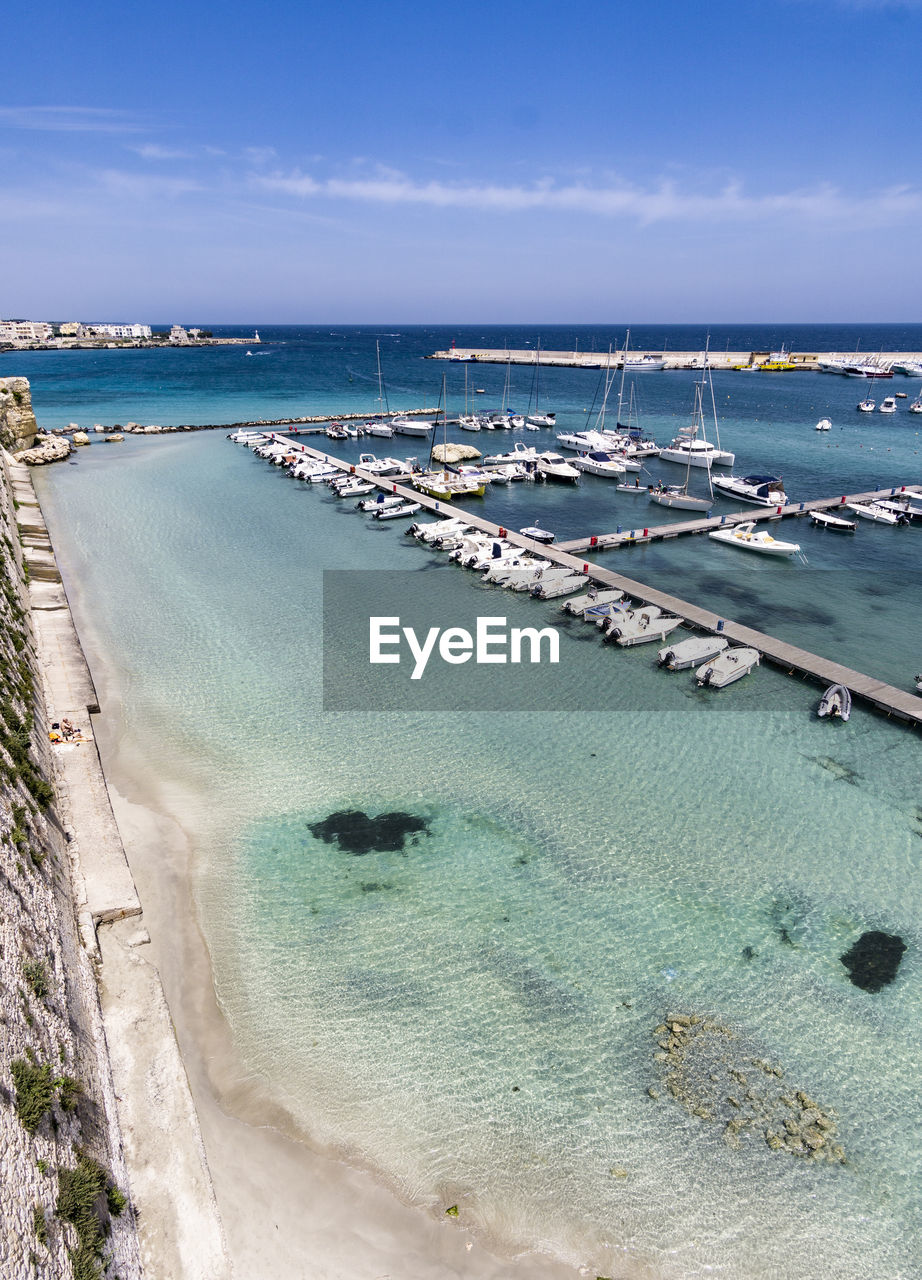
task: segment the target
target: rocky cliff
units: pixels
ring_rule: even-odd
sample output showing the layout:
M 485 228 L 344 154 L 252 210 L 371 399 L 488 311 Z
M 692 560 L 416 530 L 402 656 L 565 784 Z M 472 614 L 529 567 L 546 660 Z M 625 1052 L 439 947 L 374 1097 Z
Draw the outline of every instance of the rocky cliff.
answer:
M 0 378 L 0 446 L 13 453 L 17 453 L 32 446 L 38 431 L 38 427 L 32 406 L 30 385 L 27 379 L 20 377 Z
M 52 751 L 28 606 L 27 583 L 7 464 L 0 450 L 0 1165 L 0 1276 L 21 1277 L 137 1280 L 141 1273 L 134 1210 L 130 1203 L 94 970 L 77 930 L 67 848 L 69 831 L 58 812 Z M 22 447 L 36 431 L 25 379 L 0 379 L 0 434 Z

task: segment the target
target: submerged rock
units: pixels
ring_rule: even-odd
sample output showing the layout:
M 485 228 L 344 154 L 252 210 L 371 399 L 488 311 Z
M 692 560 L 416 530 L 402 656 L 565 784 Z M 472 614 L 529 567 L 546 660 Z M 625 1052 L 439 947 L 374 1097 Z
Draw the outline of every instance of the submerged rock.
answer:
M 862 934 L 850 949 L 839 958 L 849 971 L 850 982 L 862 989 L 874 993 L 894 980 L 906 948 L 901 937 L 878 931 L 870 931 Z
M 845 1162 L 844 1148 L 833 1140 L 837 1130 L 833 1112 L 825 1111 L 804 1092 L 786 1093 L 779 1081 L 783 1070 L 766 1059 L 755 1043 L 733 1029 L 709 1017 L 670 1013 L 654 1030 L 658 1050 L 653 1056 L 668 1093 L 691 1114 L 705 1121 L 717 1121 L 724 1125 L 724 1140 L 734 1150 L 741 1148 L 741 1137 L 758 1138 L 771 1149 L 814 1161 Z M 646 1091 L 653 1100 L 663 1095 L 652 1085 Z M 668 1039 L 662 1033 L 671 1029 Z
M 383 813 L 373 817 L 361 811 L 337 811 L 321 821 L 307 825 L 314 837 L 331 844 L 335 843 L 344 852 L 359 856 L 372 852 L 403 851 L 409 837 L 411 845 L 418 843 L 418 835 L 429 831 L 429 822 L 415 815 L 398 811 Z

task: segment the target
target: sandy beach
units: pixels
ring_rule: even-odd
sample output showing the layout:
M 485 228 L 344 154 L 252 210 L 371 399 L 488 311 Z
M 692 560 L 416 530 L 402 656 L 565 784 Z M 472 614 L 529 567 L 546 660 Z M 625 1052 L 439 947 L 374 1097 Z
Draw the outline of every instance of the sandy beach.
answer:
M 559 1280 L 579 1272 L 555 1259 L 531 1254 L 511 1258 L 492 1252 L 456 1219 L 406 1204 L 369 1171 L 311 1147 L 309 1134 L 291 1135 L 291 1117 L 271 1098 L 266 1082 L 249 1074 L 236 1055 L 231 1034 L 216 999 L 207 947 L 199 927 L 190 878 L 191 844 L 176 815 L 182 814 L 183 795 L 176 785 L 150 775 L 140 743 L 134 741 L 120 718 L 117 677 L 105 656 L 73 583 L 68 583 L 70 601 L 103 710 L 92 721 L 111 801 L 143 910 L 143 925 L 151 937 L 145 955 L 158 969 L 192 1091 L 233 1275 L 254 1280 L 303 1277 L 410 1280 L 462 1276 L 475 1280 Z M 114 955 L 103 925 L 100 935 L 104 984 L 107 955 Z M 144 1159 L 144 1137 L 138 1134 L 136 1159 Z M 151 1274 L 167 1274 L 148 1256 Z M 186 1269 L 181 1274 L 200 1275 L 198 1262 Z M 183 1223 L 175 1223 L 177 1238 L 183 1239 Z M 151 1174 L 169 1178 L 166 1169 Z

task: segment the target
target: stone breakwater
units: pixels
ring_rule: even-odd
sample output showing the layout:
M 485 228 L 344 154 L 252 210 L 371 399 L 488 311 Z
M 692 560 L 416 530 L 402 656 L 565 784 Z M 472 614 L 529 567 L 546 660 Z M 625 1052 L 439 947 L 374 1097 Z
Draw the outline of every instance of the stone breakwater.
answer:
M 0 1165 L 0 1275 L 14 1277 L 71 1275 L 103 1276 L 109 1267 L 124 1280 L 134 1280 L 142 1274 L 137 1232 L 93 967 L 76 928 L 69 845 L 75 834 L 58 802 L 35 636 L 30 617 L 27 578 L 14 511 L 7 460 L 0 451 L 0 846 Z
M 845 1151 L 838 1138 L 836 1113 L 819 1105 L 806 1092 L 784 1083 L 784 1068 L 766 1059 L 753 1041 L 710 1017 L 671 1013 L 653 1031 L 658 1046 L 653 1056 L 661 1073 L 663 1089 L 692 1115 L 724 1125 L 724 1139 L 731 1148 L 740 1148 L 743 1135 L 762 1140 L 771 1150 L 818 1162 L 846 1163 Z M 652 1084 L 647 1091 L 654 1100 L 664 1096 L 660 1087 Z

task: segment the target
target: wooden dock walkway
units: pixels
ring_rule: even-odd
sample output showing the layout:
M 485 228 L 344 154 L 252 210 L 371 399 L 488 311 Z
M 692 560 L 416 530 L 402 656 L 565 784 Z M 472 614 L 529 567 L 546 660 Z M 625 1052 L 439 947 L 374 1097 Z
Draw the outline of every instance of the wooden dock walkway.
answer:
M 832 509 L 855 503 L 866 503 L 903 496 L 920 497 L 920 486 L 905 485 L 899 487 L 869 491 L 863 493 L 811 500 L 770 507 L 753 507 L 736 513 L 678 521 L 668 524 L 647 527 L 636 521 L 629 530 L 590 536 L 557 544 L 560 550 L 574 552 L 589 550 L 602 550 L 627 544 L 633 545 L 674 538 L 681 535 L 702 533 L 714 529 L 752 521 L 779 520 L 786 517 L 809 516 L 811 512 Z
M 440 518 L 456 518 L 495 537 L 500 537 L 538 556 L 586 575 L 599 585 L 618 589 L 646 604 L 657 605 L 671 616 L 679 616 L 687 627 L 713 634 L 719 633 L 738 644 L 755 648 L 771 663 L 788 673 L 813 678 L 823 685 L 840 683 L 875 710 L 918 728 L 922 726 L 922 698 L 799 647 L 728 619 L 712 611 L 690 603 L 580 558 L 561 547 L 539 544 L 519 533 L 504 528 L 476 513 L 430 497 L 390 477 L 379 477 L 336 457 L 299 443 L 298 450 L 372 483 L 378 488 L 416 502 Z

